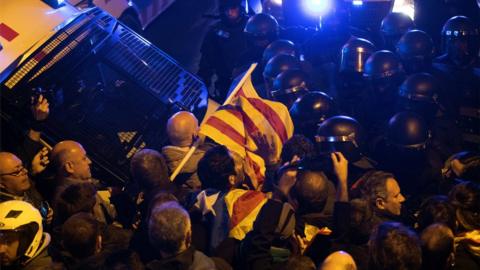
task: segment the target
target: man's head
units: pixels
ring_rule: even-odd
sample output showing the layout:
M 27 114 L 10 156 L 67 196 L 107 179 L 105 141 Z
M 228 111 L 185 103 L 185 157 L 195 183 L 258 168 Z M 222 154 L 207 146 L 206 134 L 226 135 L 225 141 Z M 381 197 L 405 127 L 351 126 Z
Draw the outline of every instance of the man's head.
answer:
M 91 179 L 91 173 L 90 166 L 92 162 L 88 157 L 85 150 L 81 144 L 77 142 L 68 140 L 57 143 L 52 150 L 51 157 L 57 169 L 57 176 L 62 177 L 68 177 L 80 180 L 86 181 Z
M 58 224 L 62 224 L 69 218 L 73 215 L 81 212 L 86 213 L 93 213 L 93 209 L 96 203 L 96 189 L 92 183 L 76 183 L 68 186 L 64 189 L 59 192 L 55 198 L 54 204 L 55 214 L 55 222 Z
M 14 264 L 18 262 L 25 262 L 32 258 L 37 252 L 40 246 L 43 235 L 42 218 L 38 210 L 28 203 L 21 201 L 12 200 L 0 203 L 0 268 Z
M 454 206 L 450 203 L 447 196 L 441 195 L 437 195 L 428 198 L 422 202 L 418 214 L 418 230 L 421 231 L 427 227 L 435 223 L 442 223 L 448 226 L 452 231 L 456 231 L 456 217 L 455 210 Z
M 436 223 L 429 226 L 422 231 L 420 238 L 421 238 L 422 252 L 423 257 L 422 259 L 423 269 L 448 269 L 454 259 L 454 236 L 452 231 L 449 227 L 444 224 Z
M 0 189 L 7 191 L 9 193 L 16 195 L 23 195 L 31 186 L 31 184 L 28 176 L 28 172 L 23 165 L 22 161 L 17 157 L 13 154 L 8 152 L 0 152 Z
M 169 256 L 175 255 L 184 251 L 190 246 L 191 240 L 191 224 L 189 214 L 176 202 L 166 202 L 152 209 L 151 215 L 149 221 L 148 230 L 150 243 L 159 251 L 164 255 Z
M 415 233 L 400 223 L 390 222 L 384 222 L 377 227 L 371 234 L 369 244 L 369 261 L 371 269 L 386 270 L 416 270 L 420 269 L 422 261 L 421 249 L 419 239 Z
M 336 251 L 338 252 L 331 253 L 323 262 L 319 269 L 320 270 L 356 270 L 357 268 L 356 264 L 354 260 L 351 256 L 351 255 L 346 252 L 342 251 Z
M 362 189 L 362 196 L 379 212 L 397 216 L 401 214 L 402 203 L 406 200 L 402 194 L 399 186 L 393 175 L 393 174 L 381 171 L 373 171 L 364 176 L 364 183 Z
M 102 240 L 100 227 L 98 221 L 94 218 L 92 214 L 86 213 L 79 213 L 72 216 L 63 224 L 61 233 L 62 235 L 63 245 L 67 251 L 77 259 L 81 259 L 89 257 L 100 252 L 102 245 Z
M 168 168 L 166 162 L 164 158 L 158 151 L 151 149 L 143 149 L 135 154 L 132 159 L 130 164 L 130 168 L 133 179 L 136 181 L 142 190 L 150 190 L 154 188 L 158 188 L 166 189 L 170 183 L 168 175 Z
M 224 1 L 220 1 L 220 6 L 219 8 L 221 13 L 221 17 L 225 22 L 229 24 L 233 24 L 237 22 L 241 19 L 242 11 L 241 1 L 237 0 L 222 0 Z
M 215 146 L 207 151 L 204 156 L 199 162 L 197 172 L 200 180 L 204 189 L 209 188 L 225 191 L 240 184 L 236 175 L 234 160 L 225 146 Z
M 191 145 L 198 132 L 198 121 L 196 117 L 192 113 L 184 111 L 180 111 L 169 118 L 167 125 L 167 134 L 172 145 L 180 147 L 187 147 Z
M 300 171 L 297 175 L 297 180 L 294 187 L 293 191 L 295 199 L 298 201 L 299 212 L 306 213 L 319 213 L 323 211 L 327 203 L 330 194 L 335 194 L 333 185 L 328 179 L 323 172 L 317 171 L 311 171 L 308 170 L 304 171 Z

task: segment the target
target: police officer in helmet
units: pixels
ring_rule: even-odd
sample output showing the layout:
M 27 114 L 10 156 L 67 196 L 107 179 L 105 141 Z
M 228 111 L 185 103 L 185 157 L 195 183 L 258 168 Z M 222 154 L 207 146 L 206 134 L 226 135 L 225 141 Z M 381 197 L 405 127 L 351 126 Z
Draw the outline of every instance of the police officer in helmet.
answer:
M 301 63 L 299 59 L 294 56 L 285 54 L 279 54 L 270 59 L 265 66 L 263 73 L 264 83 L 265 89 L 267 96 L 265 97 L 269 97 L 269 95 L 273 89 L 273 83 L 276 77 L 282 72 L 293 69 L 301 69 Z
M 419 72 L 431 72 L 431 66 L 433 58 L 434 52 L 434 47 L 433 42 L 429 35 L 423 31 L 419 30 L 410 30 L 403 35 L 400 39 L 396 45 L 396 52 L 399 56 L 408 75 Z
M 247 21 L 248 17 L 243 13 L 240 0 L 222 0 L 219 7 L 220 15 L 220 21 L 214 24 L 207 33 L 201 47 L 201 57 L 198 74 L 204 81 L 207 87 L 211 87 L 212 81 L 216 74 L 216 80 L 213 89 L 212 97 L 219 102 L 223 102 L 232 81 L 232 75 L 234 68 L 234 64 L 239 58 L 241 52 L 245 50 L 246 46 L 246 39 L 243 33 L 244 27 Z
M 448 112 L 454 115 L 463 135 L 464 149 L 477 151 L 480 150 L 480 116 L 480 61 L 478 56 L 480 45 L 480 35 L 478 25 L 476 25 L 468 18 L 464 16 L 454 16 L 447 21 L 442 30 L 442 34 L 444 53 L 443 55 L 435 59 L 434 68 L 443 74 L 445 89 L 445 98 L 448 102 L 447 106 Z
M 366 79 L 363 75 L 366 60 L 375 52 L 375 46 L 368 40 L 360 38 L 352 38 L 342 47 L 338 82 L 336 99 L 340 111 L 344 114 L 352 116 L 360 122 L 364 122 L 365 100 L 367 97 L 367 87 L 368 87 Z
M 368 136 L 371 138 L 382 133 L 381 129 L 386 121 L 393 115 L 395 102 L 399 85 L 401 84 L 404 78 L 404 72 L 399 58 L 392 52 L 386 50 L 382 50 L 374 53 L 368 58 L 365 65 L 364 74 L 369 84 L 368 108 L 366 112 L 368 122 L 364 123 L 368 128 L 369 132 Z
M 391 12 L 382 20 L 380 29 L 380 33 L 382 38 L 383 44 L 382 49 L 393 51 L 395 51 L 395 47 L 401 36 L 409 30 L 415 27 L 413 20 L 407 15 L 403 13 L 395 12 Z
M 332 98 L 323 92 L 316 91 L 312 91 L 306 93 L 297 99 L 290 108 L 290 112 L 295 128 L 295 133 L 301 134 L 310 139 L 314 140 L 319 125 L 332 116 L 336 114 L 336 109 L 334 101 Z
M 364 132 L 362 127 L 358 121 L 348 116 L 338 115 L 329 118 L 319 125 L 315 139 L 318 154 L 320 155 L 337 151 L 342 153 L 348 161 L 348 175 L 349 183 L 351 184 L 367 171 L 375 168 L 376 162 L 369 158 L 364 153 L 366 142 Z
M 282 103 L 289 109 L 297 99 L 308 93 L 308 75 L 301 70 L 297 69 L 291 69 L 282 72 L 276 77 L 273 83 L 273 89 L 270 94 L 273 99 Z

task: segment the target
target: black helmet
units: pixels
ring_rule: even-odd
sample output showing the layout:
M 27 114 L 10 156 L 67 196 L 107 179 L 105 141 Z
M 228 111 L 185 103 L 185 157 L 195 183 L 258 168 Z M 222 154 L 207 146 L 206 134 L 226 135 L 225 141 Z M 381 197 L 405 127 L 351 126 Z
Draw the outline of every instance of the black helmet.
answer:
M 417 74 L 410 75 L 402 84 L 399 89 L 399 96 L 406 99 L 414 101 L 421 101 L 431 103 L 438 103 L 438 93 L 440 89 L 437 79 L 428 73 L 415 73 Z
M 297 69 L 293 69 L 291 70 L 287 70 L 279 74 L 275 79 L 273 83 L 273 91 L 271 91 L 271 95 L 273 99 L 278 101 L 282 103 L 289 109 L 298 97 L 299 98 L 308 92 L 307 84 L 308 76 L 305 72 Z
M 413 111 L 419 114 L 427 120 L 431 120 L 435 116 L 439 109 L 445 110 L 444 106 L 441 105 L 439 101 L 438 94 L 440 90 L 439 84 L 436 78 L 427 73 L 417 73 L 408 77 L 399 88 L 396 111 Z
M 324 143 L 351 142 L 356 148 L 360 147 L 361 141 L 361 127 L 357 120 L 348 116 L 334 116 L 329 118 L 320 125 L 317 131 L 317 135 L 315 137 L 316 143 Z
M 382 50 L 374 53 L 368 58 L 365 64 L 364 76 L 370 79 L 376 79 L 389 78 L 398 74 L 403 73 L 403 69 L 401 63 L 398 58 L 393 52 L 386 50 Z
M 296 56 L 296 51 L 295 44 L 292 42 L 288 40 L 279 39 L 274 41 L 267 46 L 264 51 L 263 54 L 262 63 L 266 63 L 273 57 L 279 54 L 285 54 L 289 55 Z
M 391 37 L 391 36 L 395 36 L 399 37 L 415 26 L 413 21 L 408 15 L 401 13 L 395 12 L 391 12 L 382 20 L 380 29 L 383 35 Z
M 276 19 L 272 16 L 268 14 L 263 13 L 259 13 L 254 15 L 250 17 L 245 26 L 244 31 L 246 33 L 250 36 L 254 38 L 262 39 L 266 39 L 270 40 L 270 42 L 276 39 L 278 35 L 279 31 L 279 25 Z
M 388 143 L 394 146 L 406 149 L 424 149 L 430 137 L 430 133 L 427 126 L 425 120 L 421 116 L 414 112 L 407 111 L 405 112 L 400 112 L 396 114 L 390 119 L 388 124 L 386 138 Z
M 363 73 L 365 61 L 373 54 L 375 50 L 375 46 L 369 41 L 365 39 L 359 38 L 355 38 L 348 41 L 342 48 L 341 52 L 341 56 L 340 71 L 345 71 Z
M 382 20 L 380 32 L 383 39 L 383 49 L 386 49 L 394 51 L 397 43 L 401 36 L 405 33 L 410 29 L 414 27 L 414 24 L 411 18 L 404 14 L 400 13 L 392 12 L 394 13 L 390 13 Z
M 301 69 L 301 64 L 299 60 L 295 57 L 291 55 L 281 54 L 280 54 L 271 58 L 267 63 L 264 69 L 263 76 L 265 76 L 263 77 L 272 81 L 276 78 L 277 75 L 284 71 L 291 69 Z
M 406 69 L 410 72 L 417 72 L 422 70 L 425 66 L 430 64 L 434 53 L 434 49 L 433 42 L 431 38 L 428 34 L 423 31 L 419 30 L 410 30 L 402 36 L 396 46 L 396 52 L 400 57 Z
M 462 16 L 454 16 L 445 23 L 442 30 L 442 42 L 443 52 L 448 54 L 450 58 L 457 62 L 462 63 L 468 62 L 477 57 L 480 45 L 480 37 L 478 28 L 468 17 Z M 463 45 L 462 45 L 452 41 L 462 41 Z
M 307 93 L 301 97 L 297 99 L 290 109 L 290 114 L 294 123 L 296 129 L 313 131 L 311 135 L 315 132 L 318 127 L 318 125 L 325 121 L 328 118 L 335 114 L 335 107 L 333 99 L 324 92 L 312 91 Z

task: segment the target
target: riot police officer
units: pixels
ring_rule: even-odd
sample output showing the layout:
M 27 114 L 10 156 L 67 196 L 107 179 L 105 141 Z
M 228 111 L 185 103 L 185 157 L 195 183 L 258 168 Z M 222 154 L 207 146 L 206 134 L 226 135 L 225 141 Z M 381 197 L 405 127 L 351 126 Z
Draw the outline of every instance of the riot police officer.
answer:
M 219 102 L 223 102 L 232 81 L 232 73 L 234 68 L 234 64 L 239 58 L 240 54 L 246 47 L 246 39 L 243 33 L 243 30 L 247 20 L 247 16 L 242 11 L 240 0 L 223 0 L 220 4 L 220 21 L 214 24 L 210 29 L 206 35 L 201 48 L 201 57 L 198 74 L 204 81 L 208 88 L 211 86 L 213 75 L 217 75 L 212 96 L 215 99 Z
M 359 122 L 353 118 L 346 116 L 338 115 L 329 118 L 319 125 L 315 139 L 317 150 L 320 156 L 323 154 L 335 151 L 341 152 L 349 162 L 349 176 L 348 174 L 349 184 L 351 184 L 367 171 L 375 168 L 376 162 L 364 155 L 366 143 L 363 129 Z
M 358 38 L 351 39 L 342 47 L 339 73 L 339 77 L 337 89 L 337 94 L 335 98 L 341 112 L 346 115 L 350 115 L 362 123 L 365 121 L 365 108 L 367 93 L 367 82 L 363 75 L 366 60 L 375 52 L 375 46 L 369 40 Z
M 480 151 L 480 61 L 478 56 L 480 45 L 480 35 L 478 27 L 468 18 L 464 16 L 455 16 L 448 20 L 445 24 L 442 30 L 442 34 L 444 53 L 443 55 L 435 59 L 434 68 L 440 71 L 445 79 L 446 91 L 445 97 L 449 102 L 447 107 L 451 113 L 455 115 L 458 125 L 461 130 L 465 149 Z
M 278 39 L 280 27 L 276 19 L 268 14 L 260 13 L 254 15 L 248 19 L 244 29 L 244 34 L 247 41 L 247 47 L 241 52 L 239 57 L 234 65 L 233 75 L 236 76 L 247 69 L 253 63 L 259 63 L 259 66 L 254 71 L 252 75 L 252 82 L 258 91 L 258 86 L 262 87 L 263 83 L 263 75 L 262 77 L 263 67 L 261 62 L 265 48 L 274 41 Z
M 382 50 L 376 52 L 369 57 L 365 64 L 364 76 L 368 79 L 369 85 L 368 109 L 366 112 L 368 122 L 364 123 L 368 128 L 369 132 L 368 137 L 372 138 L 382 133 L 382 128 L 386 122 L 394 114 L 394 108 L 398 87 L 402 82 L 404 78 L 404 72 L 399 59 L 394 53 L 386 50 Z
M 262 64 L 266 64 L 270 59 L 279 54 L 284 54 L 291 55 L 295 57 L 298 55 L 297 50 L 294 43 L 288 40 L 280 39 L 278 39 L 269 44 L 265 49 L 263 53 L 262 60 Z
M 264 83 L 266 93 L 265 97 L 269 97 L 270 93 L 273 89 L 273 82 L 275 79 L 281 72 L 292 69 L 301 69 L 301 65 L 300 60 L 295 57 L 291 55 L 284 54 L 280 54 L 273 57 L 269 60 L 265 66 L 263 73 Z
M 391 172 L 396 176 L 401 188 L 407 195 L 420 194 L 427 191 L 430 187 L 430 181 L 435 171 L 430 163 L 426 152 L 429 151 L 431 134 L 426 122 L 422 117 L 414 112 L 408 111 L 406 112 L 400 112 L 394 115 L 388 122 L 384 135 L 381 140 L 377 141 L 374 150 L 374 157 L 379 161 L 378 165 L 380 169 Z
M 297 99 L 290 108 L 290 112 L 295 128 L 295 133 L 304 135 L 306 137 L 312 140 L 314 139 L 318 126 L 330 117 L 336 114 L 336 109 L 333 98 L 322 92 L 316 91 L 312 91 L 306 93 Z
M 289 109 L 296 100 L 304 95 L 308 92 L 309 79 L 307 74 L 301 70 L 297 69 L 292 69 L 281 72 L 276 78 L 273 83 L 273 89 L 270 94 L 273 99 L 282 103 Z
M 381 23 L 380 32 L 382 39 L 382 49 L 393 51 L 395 51 L 395 46 L 403 34 L 409 30 L 414 28 L 414 23 L 412 19 L 407 15 L 403 13 L 395 12 L 391 12 L 383 19 Z
M 431 66 L 433 58 L 434 53 L 434 49 L 433 42 L 429 35 L 423 31 L 419 30 L 410 30 L 403 35 L 398 42 L 396 46 L 396 52 L 399 56 L 401 60 L 405 70 L 407 74 L 411 74 L 419 72 L 431 72 Z

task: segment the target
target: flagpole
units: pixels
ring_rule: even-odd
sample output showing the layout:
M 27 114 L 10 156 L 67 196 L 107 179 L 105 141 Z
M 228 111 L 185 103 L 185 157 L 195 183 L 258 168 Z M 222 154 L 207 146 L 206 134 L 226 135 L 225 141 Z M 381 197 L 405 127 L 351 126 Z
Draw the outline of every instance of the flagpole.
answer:
M 204 136 L 199 136 L 190 148 L 186 155 L 184 157 L 171 175 L 170 177 L 170 181 L 173 182 L 180 172 L 181 170 L 185 165 L 203 141 L 204 140 Z M 234 89 L 224 102 L 223 105 L 229 104 L 238 91 L 240 90 L 245 81 L 251 74 L 258 64 L 253 62 L 245 74 L 238 84 L 236 85 Z
M 258 64 L 257 63 L 253 63 L 246 72 L 245 75 L 236 86 L 229 96 L 227 98 L 223 104 L 224 105 L 229 104 L 235 96 L 238 91 L 240 90 L 243 85 L 245 81 L 251 74 Z

